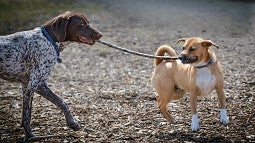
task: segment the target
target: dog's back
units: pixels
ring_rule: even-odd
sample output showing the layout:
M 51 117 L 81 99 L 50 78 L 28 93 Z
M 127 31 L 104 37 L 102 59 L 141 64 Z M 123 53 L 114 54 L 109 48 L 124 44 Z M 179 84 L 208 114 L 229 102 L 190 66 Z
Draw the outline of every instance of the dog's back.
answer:
M 52 51 L 50 55 L 55 55 L 54 49 L 52 50 L 48 50 L 50 49 L 46 47 L 51 47 L 50 43 L 48 41 L 43 35 L 40 28 L 37 28 L 33 30 L 19 32 L 9 35 L 4 36 L 0 36 L 0 78 L 10 81 L 15 82 L 22 82 L 23 79 L 26 79 L 32 66 L 35 66 L 41 58 L 42 57 L 47 56 L 44 53 Z

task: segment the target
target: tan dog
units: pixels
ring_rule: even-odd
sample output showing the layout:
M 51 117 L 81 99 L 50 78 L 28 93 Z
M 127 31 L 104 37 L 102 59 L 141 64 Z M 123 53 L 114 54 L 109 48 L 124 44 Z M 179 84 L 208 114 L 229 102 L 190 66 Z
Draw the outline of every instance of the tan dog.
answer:
M 167 105 L 170 101 L 179 99 L 184 96 L 186 92 L 190 94 L 190 104 L 191 108 L 192 120 L 191 125 L 192 131 L 197 131 L 199 128 L 199 124 L 197 112 L 197 97 L 207 95 L 215 89 L 217 93 L 219 101 L 220 111 L 220 122 L 225 125 L 229 122 L 226 109 L 226 98 L 223 89 L 224 80 L 221 66 L 211 48 L 212 45 L 218 48 L 218 46 L 211 41 L 196 37 L 190 38 L 183 38 L 178 40 L 176 44 L 180 42 L 185 42 L 183 49 L 180 55 L 181 60 L 171 61 L 166 61 L 159 59 L 155 59 L 155 68 L 154 73 L 152 77 L 152 84 L 157 93 L 156 97 L 160 110 L 164 116 L 172 124 L 174 120 L 167 110 Z M 168 46 L 164 45 L 159 47 L 156 53 L 157 56 L 162 56 L 166 53 L 172 56 L 176 56 L 175 50 Z

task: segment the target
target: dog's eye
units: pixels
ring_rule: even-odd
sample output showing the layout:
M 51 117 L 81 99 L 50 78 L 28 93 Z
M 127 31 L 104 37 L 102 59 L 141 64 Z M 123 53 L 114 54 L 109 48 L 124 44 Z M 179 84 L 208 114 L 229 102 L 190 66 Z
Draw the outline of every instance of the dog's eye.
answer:
M 84 27 L 88 26 L 88 24 L 83 22 L 78 24 L 80 25 L 78 26 Z
M 185 47 L 183 47 L 183 50 L 185 50 Z
M 190 48 L 189 49 L 190 53 L 191 52 L 196 50 L 196 48 L 192 47 Z

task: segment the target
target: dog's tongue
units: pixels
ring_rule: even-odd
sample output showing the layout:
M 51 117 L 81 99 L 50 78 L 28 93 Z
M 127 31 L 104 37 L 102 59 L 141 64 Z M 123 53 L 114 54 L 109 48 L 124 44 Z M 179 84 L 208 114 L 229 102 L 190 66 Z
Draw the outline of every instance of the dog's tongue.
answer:
M 88 38 L 81 36 L 79 38 L 82 43 L 93 44 L 94 42 L 94 41 Z

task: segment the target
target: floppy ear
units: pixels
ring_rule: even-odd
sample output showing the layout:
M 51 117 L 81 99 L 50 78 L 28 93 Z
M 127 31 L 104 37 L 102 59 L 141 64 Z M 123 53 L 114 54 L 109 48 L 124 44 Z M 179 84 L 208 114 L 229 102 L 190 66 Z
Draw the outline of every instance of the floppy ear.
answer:
M 61 16 L 57 17 L 56 18 L 53 22 L 51 26 L 52 30 L 53 30 L 54 34 L 55 35 L 58 42 L 62 42 L 65 41 L 66 37 L 67 25 L 68 25 L 69 17 L 64 17 L 64 15 L 59 15 Z
M 178 42 L 184 42 L 188 39 L 186 38 L 182 38 L 178 39 L 178 41 L 174 44 L 176 45 L 180 43 Z
M 219 46 L 214 43 L 210 40 L 203 40 L 201 43 L 202 46 L 205 47 L 209 47 L 213 45 L 214 46 L 218 49 L 219 49 Z

